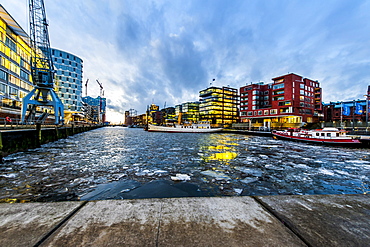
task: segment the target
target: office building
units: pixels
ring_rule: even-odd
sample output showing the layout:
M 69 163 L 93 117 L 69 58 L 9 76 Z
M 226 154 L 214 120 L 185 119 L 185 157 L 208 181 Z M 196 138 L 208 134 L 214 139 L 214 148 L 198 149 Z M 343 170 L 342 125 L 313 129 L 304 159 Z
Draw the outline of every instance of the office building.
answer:
M 31 51 L 28 34 L 24 31 L 2 5 L 0 5 L 0 103 L 0 119 L 8 116 L 14 119 L 20 119 L 21 111 L 22 98 L 27 95 L 30 91 L 34 89 L 31 76 L 31 67 L 30 63 Z M 41 106 L 37 110 L 42 111 Z
M 323 117 L 322 112 L 322 91 L 318 81 L 314 81 L 292 73 L 274 78 L 273 82 L 268 84 L 260 83 L 251 84 L 240 88 L 240 112 L 241 122 L 247 122 L 254 127 L 279 128 L 300 127 L 306 123 L 313 123 L 318 122 L 320 117 Z
M 238 113 L 239 99 L 238 90 L 234 88 L 228 87 L 210 87 L 199 92 L 200 99 L 199 112 L 199 117 L 200 121 L 209 121 L 213 124 L 222 125 L 227 126 L 233 123 L 237 123 L 239 118 Z

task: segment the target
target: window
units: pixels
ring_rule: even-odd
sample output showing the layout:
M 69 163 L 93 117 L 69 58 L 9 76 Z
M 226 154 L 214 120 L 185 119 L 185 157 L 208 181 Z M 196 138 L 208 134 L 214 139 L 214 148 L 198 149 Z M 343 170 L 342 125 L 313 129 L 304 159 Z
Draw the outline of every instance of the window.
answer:
M 264 110 L 264 115 L 269 115 L 269 110 Z
M 280 88 L 284 88 L 284 83 L 280 83 L 282 84 L 273 85 L 273 90 L 280 89 Z
M 271 115 L 276 114 L 277 114 L 277 109 L 271 109 L 270 112 Z
M 258 115 L 262 115 L 262 110 L 259 110 L 258 113 Z
M 300 84 L 300 88 L 303 89 L 304 89 L 304 84 Z
M 249 116 L 252 116 L 254 114 L 252 113 L 254 112 L 251 111 L 247 112 L 248 117 Z
M 305 95 L 304 90 L 300 90 L 300 95 Z
M 8 78 L 8 74 L 5 72 L 1 70 L 0 71 L 0 79 L 7 81 Z

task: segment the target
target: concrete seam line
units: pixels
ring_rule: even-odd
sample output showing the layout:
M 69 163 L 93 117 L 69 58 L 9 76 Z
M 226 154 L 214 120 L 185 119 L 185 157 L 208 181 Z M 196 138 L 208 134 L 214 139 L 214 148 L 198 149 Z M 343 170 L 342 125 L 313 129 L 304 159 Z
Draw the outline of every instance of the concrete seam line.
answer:
M 158 247 L 159 237 L 161 224 L 162 216 L 163 205 L 163 201 L 161 201 L 160 207 L 159 218 L 157 231 L 156 240 L 156 244 L 155 242 L 156 247 Z
M 34 247 L 38 247 L 39 246 L 45 241 L 56 231 L 64 224 L 73 216 L 83 207 L 89 202 L 87 201 L 83 201 L 81 204 L 68 215 L 63 219 L 54 227 L 39 240 L 34 246 Z
M 280 218 L 276 211 L 272 209 L 269 205 L 265 203 L 257 197 L 255 196 L 249 196 L 252 198 L 259 204 L 269 213 L 275 218 L 284 226 L 295 235 L 309 247 L 313 247 L 301 234 L 294 229 L 293 224 L 288 221 L 282 221 L 284 220 Z

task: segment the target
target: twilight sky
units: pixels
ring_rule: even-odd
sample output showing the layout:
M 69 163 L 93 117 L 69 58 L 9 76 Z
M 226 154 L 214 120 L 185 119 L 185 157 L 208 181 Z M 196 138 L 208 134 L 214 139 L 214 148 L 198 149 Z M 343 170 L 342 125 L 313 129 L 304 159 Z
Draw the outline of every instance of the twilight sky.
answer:
M 94 80 L 98 79 L 103 85 L 108 104 L 107 120 L 115 122 L 124 121 L 121 113 L 132 108 L 143 114 L 147 105 L 154 103 L 160 106 L 172 106 L 185 102 L 198 100 L 200 90 L 207 88 L 214 78 L 213 86 L 229 86 L 238 88 L 252 82 L 271 82 L 271 78 L 290 73 L 295 73 L 307 78 L 319 81 L 323 90 L 323 102 L 359 99 L 363 99 L 370 81 L 370 1 L 362 0 L 312 0 L 308 1 L 294 0 L 161 0 L 150 1 L 104 0 L 45 0 L 46 12 L 49 23 L 51 47 L 69 52 L 83 59 L 84 63 L 84 81 L 89 78 L 88 95 L 95 97 L 99 95 L 99 86 Z M 5 8 L 29 34 L 28 0 L 0 0 Z

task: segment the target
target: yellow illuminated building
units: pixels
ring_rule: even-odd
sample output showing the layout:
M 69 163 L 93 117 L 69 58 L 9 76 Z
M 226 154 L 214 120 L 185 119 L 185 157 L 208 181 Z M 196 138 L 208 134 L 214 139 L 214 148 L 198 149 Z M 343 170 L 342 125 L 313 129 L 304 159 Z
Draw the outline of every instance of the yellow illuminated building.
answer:
M 16 120 L 20 120 L 22 102 L 22 98 L 35 88 L 32 81 L 31 70 L 31 55 L 35 55 L 31 47 L 29 35 L 28 35 L 5 9 L 0 3 L 0 103 L 0 119 L 8 116 Z M 37 112 L 43 112 L 45 107 L 39 105 L 36 109 Z M 55 89 L 59 86 L 57 80 L 55 83 Z
M 28 36 L 25 32 L 2 6 L 0 4 L 0 90 L 1 108 L 3 113 L 0 117 L 5 117 L 2 115 L 6 114 L 15 117 L 20 114 L 21 102 L 22 98 L 30 92 L 34 88 L 31 77 L 31 68 L 30 63 L 31 50 Z M 5 113 L 3 108 L 9 108 Z
M 224 125 L 230 125 L 238 122 L 238 109 L 239 101 L 238 90 L 233 88 L 227 87 L 221 87 L 223 88 L 215 87 L 211 87 L 204 90 L 200 91 L 200 101 L 199 112 L 201 121 L 209 121 L 213 124 Z

